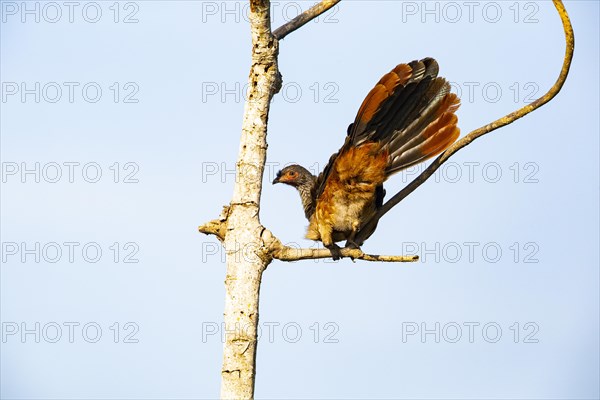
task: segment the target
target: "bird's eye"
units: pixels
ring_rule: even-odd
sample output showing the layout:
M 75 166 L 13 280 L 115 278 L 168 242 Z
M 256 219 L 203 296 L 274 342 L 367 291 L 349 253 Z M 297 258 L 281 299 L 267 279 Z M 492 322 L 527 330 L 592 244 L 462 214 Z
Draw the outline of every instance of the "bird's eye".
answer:
M 293 177 L 296 176 L 296 172 L 295 171 L 291 171 L 290 170 L 289 175 Z

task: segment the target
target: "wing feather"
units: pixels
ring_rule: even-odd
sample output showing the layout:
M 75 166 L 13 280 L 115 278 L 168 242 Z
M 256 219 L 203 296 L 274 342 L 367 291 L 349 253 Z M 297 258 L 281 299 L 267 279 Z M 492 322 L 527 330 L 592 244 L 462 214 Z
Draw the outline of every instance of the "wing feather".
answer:
M 326 188 L 335 164 L 352 165 L 354 155 L 347 153 L 353 148 L 359 148 L 371 142 L 377 143 L 377 147 L 387 155 L 384 180 L 392 174 L 442 152 L 458 138 L 460 131 L 457 126 L 457 118 L 454 114 L 461 102 L 456 95 L 450 92 L 450 86 L 445 79 L 437 77 L 439 65 L 432 57 L 421 60 L 399 65 L 383 76 L 368 94 L 359 108 L 355 120 L 349 127 L 345 142 L 339 151 L 331 156 L 328 163 L 318 177 L 314 188 L 313 197 L 316 201 Z

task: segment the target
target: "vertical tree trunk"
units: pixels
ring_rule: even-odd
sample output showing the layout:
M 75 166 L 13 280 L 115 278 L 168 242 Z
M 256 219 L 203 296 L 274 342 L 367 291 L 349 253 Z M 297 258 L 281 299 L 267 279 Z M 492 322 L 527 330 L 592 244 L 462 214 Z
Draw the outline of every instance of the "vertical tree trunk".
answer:
M 266 139 L 268 114 L 271 99 L 280 87 L 280 78 L 277 66 L 278 43 L 271 35 L 269 6 L 269 0 L 251 0 L 250 5 L 250 17 L 252 41 L 252 62 L 249 78 L 249 87 L 245 107 L 234 191 L 227 219 L 227 230 L 224 242 L 226 253 L 226 294 L 224 315 L 225 335 L 222 375 L 221 399 L 252 399 L 254 390 L 260 281 L 264 270 L 271 260 L 267 250 L 263 248 L 261 239 L 262 227 L 259 220 L 259 208 L 267 146 Z

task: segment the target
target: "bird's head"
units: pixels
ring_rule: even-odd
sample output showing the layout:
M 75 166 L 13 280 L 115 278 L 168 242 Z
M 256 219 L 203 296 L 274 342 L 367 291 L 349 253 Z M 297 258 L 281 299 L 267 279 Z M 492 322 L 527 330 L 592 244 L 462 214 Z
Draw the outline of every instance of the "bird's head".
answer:
M 273 180 L 273 184 L 280 183 L 284 183 L 297 188 L 302 187 L 309 185 L 313 185 L 315 178 L 308 170 L 303 167 L 299 165 L 291 165 L 284 168 L 278 172 L 275 179 Z

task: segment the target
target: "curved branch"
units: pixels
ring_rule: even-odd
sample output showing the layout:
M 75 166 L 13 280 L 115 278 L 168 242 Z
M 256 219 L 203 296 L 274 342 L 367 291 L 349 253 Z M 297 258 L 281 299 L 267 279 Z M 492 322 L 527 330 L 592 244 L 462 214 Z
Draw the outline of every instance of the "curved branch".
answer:
M 290 33 L 298 29 L 313 19 L 327 11 L 342 0 L 322 0 L 321 2 L 300 14 L 296 17 L 280 27 L 273 32 L 273 35 L 276 39 L 281 40 Z
M 528 114 L 547 103 L 555 97 L 561 89 L 568 75 L 574 51 L 574 32 L 567 12 L 561 0 L 552 0 L 555 6 L 561 19 L 565 33 L 566 47 L 564 59 L 562 68 L 555 84 L 550 88 L 548 92 L 533 102 L 503 117 L 473 131 L 455 143 L 439 156 L 417 177 L 388 201 L 383 206 L 361 230 L 356 236 L 355 241 L 360 244 L 365 240 L 364 234 L 372 231 L 372 227 L 377 223 L 382 216 L 416 189 L 434 174 L 437 169 L 453 155 L 461 149 L 480 137 L 499 128 L 506 126 Z

